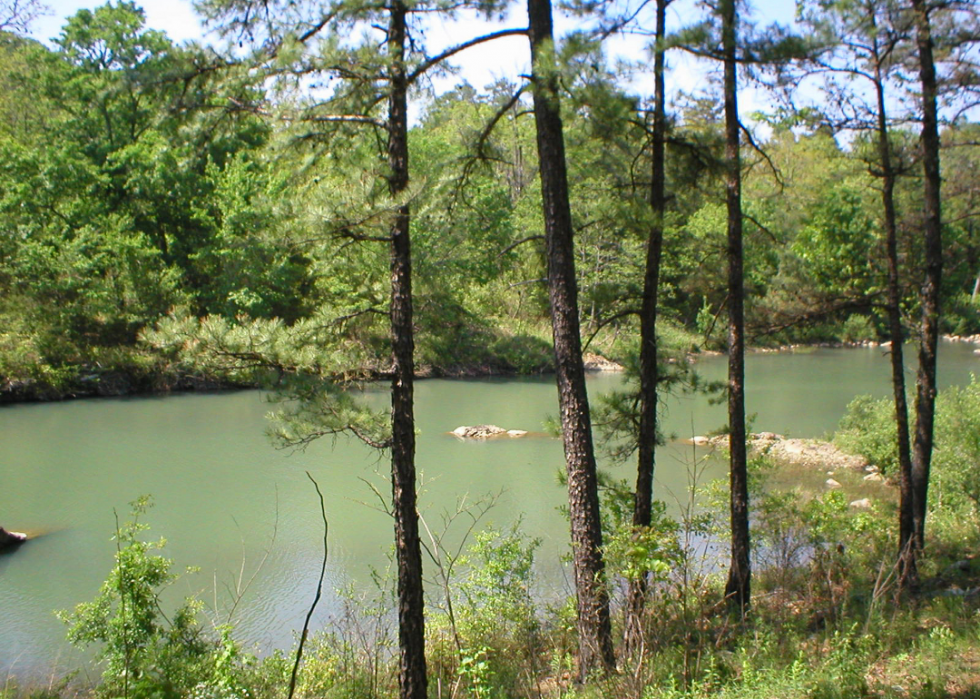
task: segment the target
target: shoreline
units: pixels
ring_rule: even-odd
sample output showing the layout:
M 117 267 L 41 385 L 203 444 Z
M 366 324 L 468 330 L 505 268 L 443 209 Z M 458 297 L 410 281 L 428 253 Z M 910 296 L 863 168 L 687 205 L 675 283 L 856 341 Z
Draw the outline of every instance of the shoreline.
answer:
M 860 348 L 873 349 L 879 348 L 884 349 L 891 349 L 891 341 L 864 340 L 851 342 L 832 342 L 802 343 L 783 345 L 773 348 L 749 348 L 748 352 L 773 353 L 825 348 L 830 349 L 856 349 Z M 980 346 L 980 334 L 961 336 L 945 334 L 940 337 L 942 342 L 972 344 Z
M 182 373 L 167 369 L 154 373 L 85 367 L 68 387 L 60 388 L 42 383 L 34 379 L 9 379 L 0 388 L 0 405 L 53 402 L 92 398 L 159 396 L 174 394 L 255 389 L 262 387 L 260 380 L 247 382 L 209 374 L 201 370 Z M 421 380 L 438 378 L 453 379 L 506 378 L 552 375 L 554 366 L 541 367 L 535 371 L 523 372 L 508 366 L 488 364 L 459 366 L 419 365 L 414 376 Z M 772 348 L 752 347 L 747 352 L 759 354 L 791 353 L 819 349 L 888 349 L 892 343 L 869 340 L 860 342 L 827 342 L 790 344 Z M 586 373 L 623 372 L 625 367 L 615 361 L 594 353 L 586 353 L 584 357 Z M 980 334 L 964 336 L 941 335 L 942 342 L 974 344 L 979 347 L 973 351 L 980 356 Z M 390 372 L 365 366 L 358 378 L 365 381 L 382 381 L 390 378 Z M 724 352 L 704 349 L 686 354 L 686 361 L 692 364 L 703 358 L 724 356 Z
M 828 440 L 812 438 L 793 438 L 771 432 L 761 432 L 747 434 L 747 444 L 752 455 L 763 455 L 771 458 L 778 463 L 816 469 L 842 469 L 855 472 L 878 473 L 877 467 L 872 465 L 863 457 L 847 453 Z M 719 435 L 713 437 L 699 436 L 681 441 L 700 447 L 711 449 L 728 449 L 728 435 Z
M 91 370 L 85 372 L 68 387 L 61 389 L 28 379 L 8 381 L 0 389 L 0 405 L 57 402 L 97 398 L 144 397 L 257 389 L 263 388 L 261 380 L 246 382 L 208 374 L 202 371 L 183 374 L 172 371 L 165 371 L 154 374 L 116 370 Z M 541 376 L 554 374 L 554 367 L 547 367 L 531 372 L 523 372 L 501 365 L 484 364 L 468 366 L 444 366 L 422 365 L 416 368 L 415 379 L 439 379 L 515 378 L 525 376 Z M 594 353 L 588 353 L 583 357 L 587 374 L 607 372 L 616 373 L 624 371 L 622 365 Z M 367 382 L 391 379 L 391 372 L 375 368 L 363 368 L 357 378 Z

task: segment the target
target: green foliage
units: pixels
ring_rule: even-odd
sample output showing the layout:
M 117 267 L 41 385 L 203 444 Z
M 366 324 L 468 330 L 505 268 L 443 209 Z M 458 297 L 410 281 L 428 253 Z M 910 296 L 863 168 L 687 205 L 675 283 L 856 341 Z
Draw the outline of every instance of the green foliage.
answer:
M 855 314 L 848 317 L 841 326 L 840 333 L 841 340 L 845 343 L 859 343 L 876 339 L 878 334 L 874 324 L 871 319 L 863 315 Z
M 659 500 L 653 503 L 652 524 L 646 527 L 623 526 L 629 521 L 624 518 L 620 526 L 605 530 L 604 552 L 610 573 L 619 575 L 628 580 L 644 575 L 655 584 L 666 581 L 674 571 L 685 554 L 678 539 L 679 523 L 666 514 L 666 505 Z
M 980 522 L 980 470 L 980 382 L 974 376 L 966 387 L 951 387 L 941 391 L 937 399 L 937 413 L 930 494 L 930 508 L 946 522 L 969 522 L 974 531 Z M 863 456 L 886 472 L 896 476 L 897 462 L 893 402 L 887 399 L 875 400 L 866 395 L 852 400 L 835 436 L 835 441 L 843 449 Z
M 435 615 L 427 625 L 432 646 L 429 655 L 434 675 L 463 696 L 478 698 L 523 696 L 533 688 L 533 678 L 540 670 L 544 639 L 537 604 L 534 570 L 534 555 L 541 541 L 525 536 L 518 522 L 505 531 L 490 527 L 477 533 L 465 555 L 457 560 L 454 570 L 458 570 L 446 591 L 452 598 L 453 617 L 446 613 Z
M 641 575 L 648 575 L 650 582 L 657 585 L 667 580 L 684 564 L 686 553 L 680 539 L 681 523 L 667 514 L 667 505 L 661 501 L 652 502 L 651 523 L 648 527 L 637 527 L 632 524 L 634 501 L 633 493 L 628 482 L 624 480 L 615 481 L 600 473 L 604 555 L 610 579 L 634 580 Z
M 489 648 L 482 647 L 473 650 L 465 649 L 460 660 L 458 674 L 463 683 L 468 687 L 472 699 L 488 699 L 492 696 L 494 672 L 488 658 Z
M 446 292 L 427 294 L 423 292 L 418 298 L 418 338 L 417 361 L 422 366 L 435 367 L 437 372 L 452 375 L 514 373 L 529 374 L 547 371 L 554 364 L 550 343 L 531 333 L 514 334 L 471 312 Z
M 534 554 L 541 540 L 528 538 L 521 530 L 520 522 L 516 522 L 506 531 L 489 528 L 478 533 L 465 559 L 460 561 L 466 572 L 456 586 L 465 605 L 463 623 L 472 635 L 472 645 L 477 644 L 485 635 L 506 634 L 516 639 L 532 632 L 538 627 L 533 594 L 534 576 L 533 572 Z
M 397 686 L 397 665 L 394 661 L 397 636 L 392 610 L 397 604 L 391 567 L 381 570 L 371 570 L 370 583 L 359 591 L 352 582 L 338 591 L 342 602 L 342 610 L 328 628 L 312 636 L 306 646 L 296 691 L 296 697 L 350 699 L 372 699 L 393 694 Z M 288 686 L 294 660 L 280 651 L 262 662 L 250 687 L 258 699 L 265 693 L 271 699 L 281 699 L 284 688 Z
M 834 436 L 834 442 L 844 451 L 862 456 L 870 463 L 879 467 L 883 473 L 897 474 L 897 453 L 894 402 L 876 399 L 866 395 L 856 397 L 849 404 Z
M 810 682 L 808 696 L 812 699 L 846 699 L 850 697 L 866 696 L 869 690 L 865 674 L 865 669 L 874 651 L 875 638 L 857 633 L 856 629 L 851 629 L 846 632 L 836 632 L 828 641 L 829 651 L 823 660 L 820 670 Z
M 867 213 L 862 200 L 864 194 L 851 183 L 845 182 L 831 190 L 812 212 L 809 224 L 802 228 L 792 246 L 793 252 L 800 257 L 819 290 L 847 295 L 859 290 L 867 290 L 869 284 L 874 278 L 872 260 L 875 250 L 875 222 Z
M 131 519 L 117 526 L 115 564 L 95 600 L 80 604 L 72 611 L 59 612 L 59 617 L 69 625 L 68 639 L 82 648 L 96 643 L 98 660 L 104 666 L 100 691 L 106 697 L 158 698 L 200 696 L 233 698 L 240 695 L 236 674 L 241 660 L 240 653 L 228 630 L 224 630 L 218 640 L 209 638 L 197 622 L 198 600 L 188 599 L 167 614 L 161 595 L 176 579 L 170 560 L 153 552 L 165 546 L 165 540 L 143 541 L 139 535 L 149 527 L 140 520 L 150 506 L 149 498 L 144 497 L 132 503 Z
M 973 375 L 969 384 L 963 387 L 951 387 L 941 391 L 937 404 L 936 441 L 933 464 L 935 496 L 932 501 L 934 508 L 956 518 L 966 515 L 968 521 L 973 523 L 976 534 L 980 534 L 980 382 Z
M 101 349 L 134 348 L 137 336 L 172 311 L 239 322 L 280 319 L 287 328 L 312 317 L 350 318 L 344 327 L 362 374 L 376 370 L 389 349 L 382 322 L 387 292 L 386 232 L 392 209 L 378 135 L 358 124 L 323 118 L 324 105 L 308 90 L 311 83 L 328 83 L 341 53 L 369 73 L 385 69 L 372 47 L 351 51 L 340 38 L 376 8 L 343 6 L 319 42 L 285 41 L 267 66 L 218 65 L 207 49 L 177 45 L 145 24 L 145 12 L 129 1 L 80 11 L 68 20 L 53 49 L 7 34 L 0 35 L 0 216 L 0 320 L 3 381 L 46 395 L 80 390 L 77 377 L 119 369 L 101 364 Z M 482 90 L 464 84 L 429 99 L 410 135 L 413 181 L 403 200 L 411 203 L 419 363 L 435 373 L 538 372 L 549 368 L 547 314 L 534 131 L 524 99 L 503 110 L 517 86 L 501 81 Z M 882 325 L 875 315 L 882 282 L 879 197 L 868 168 L 874 144 L 861 134 L 843 148 L 811 110 L 776 120 L 762 160 L 747 148 L 744 189 L 747 314 L 758 343 L 870 339 Z M 577 34 L 555 53 L 568 95 L 565 114 L 582 320 L 595 345 L 617 360 L 627 358 L 639 302 L 646 238 L 653 223 L 647 199 L 649 106 L 623 82 L 628 66 L 610 66 L 599 42 Z M 666 232 L 660 295 L 662 318 L 719 345 L 725 295 L 723 182 L 719 172 L 722 130 L 717 100 L 683 95 L 669 125 Z M 970 185 L 977 162 L 972 148 L 955 148 L 944 156 L 947 255 L 944 301 L 946 329 L 960 334 L 980 330 L 980 314 L 971 298 L 980 254 Z M 213 0 L 200 9 L 231 31 L 278 41 L 310 6 L 296 5 L 264 20 L 245 10 L 246 4 Z M 919 277 L 921 251 L 913 232 L 920 207 L 910 177 L 899 179 L 900 246 L 909 281 Z M 380 82 L 364 79 L 333 95 L 340 113 L 374 115 Z M 902 168 L 910 167 L 914 139 L 896 130 L 892 145 Z M 761 54 L 796 46 L 778 31 L 751 49 Z M 976 124 L 949 125 L 950 142 L 975 142 Z M 700 41 L 714 35 L 708 25 L 694 24 L 681 33 Z M 905 281 L 903 310 L 915 313 L 915 290 Z
M 88 375 L 127 374 L 128 364 L 105 365 L 110 350 L 134 349 L 137 333 L 175 307 L 211 303 L 201 286 L 222 273 L 196 267 L 195 255 L 201 248 L 216 249 L 212 239 L 222 220 L 215 183 L 230 154 L 256 146 L 263 138 L 249 118 L 218 119 L 188 110 L 212 74 L 194 69 L 195 51 L 175 47 L 164 34 L 144 27 L 144 12 L 133 3 L 121 2 L 79 12 L 69 19 L 53 51 L 35 43 L 3 40 L 4 61 L 0 76 L 9 97 L 0 115 L 0 208 L 4 221 L 0 247 L 0 292 L 8 301 L 0 311 L 5 328 L 16 328 L 4 340 L 3 381 L 37 394 L 93 391 L 74 380 Z M 290 256 L 267 248 L 251 272 L 256 284 L 284 276 L 270 258 Z M 295 277 L 273 283 L 291 308 L 304 281 Z M 128 383 L 145 387 L 141 377 L 128 376 Z M 268 312 L 261 304 L 252 303 L 252 311 Z
M 950 293 L 945 302 L 942 324 L 944 328 L 949 334 L 960 337 L 964 337 L 980 333 L 980 305 L 972 293 L 973 292 Z

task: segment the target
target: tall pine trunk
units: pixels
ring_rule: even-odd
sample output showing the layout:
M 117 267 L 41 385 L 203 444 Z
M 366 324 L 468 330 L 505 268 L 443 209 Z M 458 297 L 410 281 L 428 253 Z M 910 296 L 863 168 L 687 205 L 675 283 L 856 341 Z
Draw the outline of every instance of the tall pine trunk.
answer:
M 925 274 L 920 294 L 921 315 L 921 331 L 915 407 L 916 421 L 911 474 L 911 509 L 913 521 L 913 545 L 919 549 L 923 547 L 932 451 L 937 387 L 937 357 L 940 315 L 940 292 L 942 272 L 942 252 L 940 189 L 940 166 L 937 97 L 937 82 L 927 0 L 913 0 L 922 93 L 922 124 L 921 143 L 924 177 L 924 224 Z
M 392 499 L 395 524 L 400 664 L 399 683 L 401 699 L 427 699 L 427 683 L 425 649 L 422 562 L 416 501 L 415 434 L 413 399 L 414 363 L 414 345 L 409 206 L 401 203 L 395 212 L 391 230 L 391 300 L 390 315 L 393 367 L 392 390 Z M 396 201 L 404 194 L 409 182 L 407 101 L 408 84 L 404 60 L 407 8 L 400 0 L 394 0 L 391 7 L 388 39 L 390 80 L 388 157 L 389 161 L 389 192 Z
M 900 583 L 903 588 L 915 587 L 917 578 L 917 567 L 913 542 L 912 491 L 912 465 L 904 364 L 904 335 L 901 316 L 901 296 L 897 236 L 897 220 L 894 197 L 896 174 L 892 159 L 886 108 L 884 82 L 881 72 L 881 57 L 875 54 L 876 63 L 874 76 L 877 102 L 877 137 L 882 180 L 882 200 L 886 239 L 886 252 L 888 272 L 888 313 L 893 395 L 897 439 L 896 443 L 900 474 L 901 499 L 899 537 Z
M 657 432 L 658 344 L 657 337 L 658 294 L 666 202 L 665 149 L 666 134 L 665 71 L 666 8 L 669 0 L 657 0 L 654 66 L 655 96 L 652 137 L 652 169 L 650 201 L 654 221 L 648 240 L 641 315 L 640 347 L 640 403 L 637 474 L 632 523 L 638 532 L 651 525 Z M 642 648 L 643 630 L 642 620 L 647 594 L 647 569 L 642 568 L 635 577 L 629 581 L 626 604 L 625 635 L 627 653 L 634 653 Z
M 529 34 L 531 49 L 533 98 L 540 168 L 546 243 L 547 271 L 562 432 L 565 452 L 578 617 L 579 651 L 579 680 L 584 682 L 593 671 L 611 671 L 615 663 L 612 640 L 608 593 L 605 580 L 596 467 L 581 345 L 571 219 L 563 134 L 556 73 L 550 0 L 528 0 Z
M 730 606 L 744 615 L 749 605 L 751 572 L 750 560 L 749 506 L 744 396 L 744 349 L 743 230 L 741 204 L 740 125 L 737 108 L 737 13 L 735 0 L 720 0 L 724 64 L 724 102 L 726 146 L 728 297 L 728 404 L 730 439 L 731 563 L 726 588 L 726 596 Z

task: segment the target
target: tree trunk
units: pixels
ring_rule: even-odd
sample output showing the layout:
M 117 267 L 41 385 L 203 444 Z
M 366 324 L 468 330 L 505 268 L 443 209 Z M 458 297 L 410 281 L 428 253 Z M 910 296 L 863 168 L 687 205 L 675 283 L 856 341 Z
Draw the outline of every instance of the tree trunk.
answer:
M 652 172 L 650 202 L 653 215 L 653 223 L 648 242 L 641 316 L 640 347 L 640 404 L 637 475 L 632 524 L 638 531 L 651 525 L 657 430 L 658 346 L 657 335 L 658 291 L 666 206 L 665 177 L 666 110 L 665 103 L 665 42 L 666 8 L 669 0 L 657 0 L 654 66 L 655 98 L 652 139 Z M 636 577 L 629 581 L 626 604 L 625 635 L 627 653 L 634 653 L 642 649 L 643 631 L 642 619 L 647 595 L 647 570 L 642 568 Z
M 916 421 L 912 463 L 911 480 L 914 545 L 921 550 L 924 544 L 924 530 L 932 453 L 937 383 L 937 359 L 940 313 L 940 291 L 942 272 L 942 239 L 941 230 L 939 133 L 938 129 L 937 84 L 927 0 L 913 0 L 916 24 L 916 38 L 919 57 L 923 121 L 921 142 L 924 177 L 924 223 L 925 275 L 920 294 L 920 303 L 922 311 L 917 390 L 915 405 Z
M 571 220 L 562 124 L 560 117 L 550 0 L 528 0 L 529 32 L 533 70 L 532 85 L 545 226 L 548 282 L 560 409 L 568 481 L 570 522 L 577 598 L 579 643 L 579 680 L 584 681 L 595 670 L 610 671 L 615 663 L 612 641 L 608 594 L 604 573 L 597 476 L 581 346 Z
M 737 108 L 737 15 L 735 0 L 722 0 L 720 4 L 724 61 L 724 104 L 726 137 L 727 209 L 728 308 L 729 312 L 728 343 L 729 374 L 728 381 L 728 403 L 730 439 L 731 555 L 731 565 L 726 586 L 726 597 L 731 607 L 744 615 L 750 604 L 750 558 L 749 507 L 744 395 L 744 309 L 740 153 L 740 126 Z
M 899 578 L 902 589 L 913 589 L 917 583 L 917 570 L 915 550 L 913 545 L 912 468 L 903 350 L 904 336 L 901 315 L 901 298 L 897 236 L 897 221 L 894 198 L 896 175 L 892 162 L 886 107 L 884 82 L 881 74 L 882 60 L 875 52 L 875 83 L 877 102 L 877 129 L 879 157 L 882 175 L 882 200 L 886 238 L 886 252 L 888 271 L 888 312 L 893 395 L 894 400 L 900 482 Z
M 391 303 L 390 314 L 393 365 L 392 392 L 392 500 L 395 523 L 400 664 L 399 683 L 401 699 L 427 699 L 422 564 L 416 496 L 414 409 L 413 405 L 414 351 L 409 206 L 398 205 L 391 228 Z M 391 5 L 388 42 L 390 65 L 389 130 L 388 150 L 390 195 L 397 200 L 407 188 L 409 178 L 407 100 L 408 86 L 404 61 L 407 7 L 399 0 Z

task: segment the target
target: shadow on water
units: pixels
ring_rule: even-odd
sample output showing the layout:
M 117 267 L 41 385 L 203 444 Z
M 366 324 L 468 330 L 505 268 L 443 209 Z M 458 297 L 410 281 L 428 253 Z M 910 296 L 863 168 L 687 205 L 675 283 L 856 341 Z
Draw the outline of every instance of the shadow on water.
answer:
M 10 541 L 0 548 L 0 576 L 12 560 L 24 557 L 26 553 L 30 555 L 38 546 L 51 539 L 61 532 L 66 530 L 62 528 L 54 528 L 52 529 L 27 529 L 14 531 L 6 530 L 10 533 L 20 533 L 26 535 L 27 539 L 19 541 Z
M 11 555 L 26 545 L 27 541 L 15 541 L 4 545 L 0 550 L 0 560 Z

